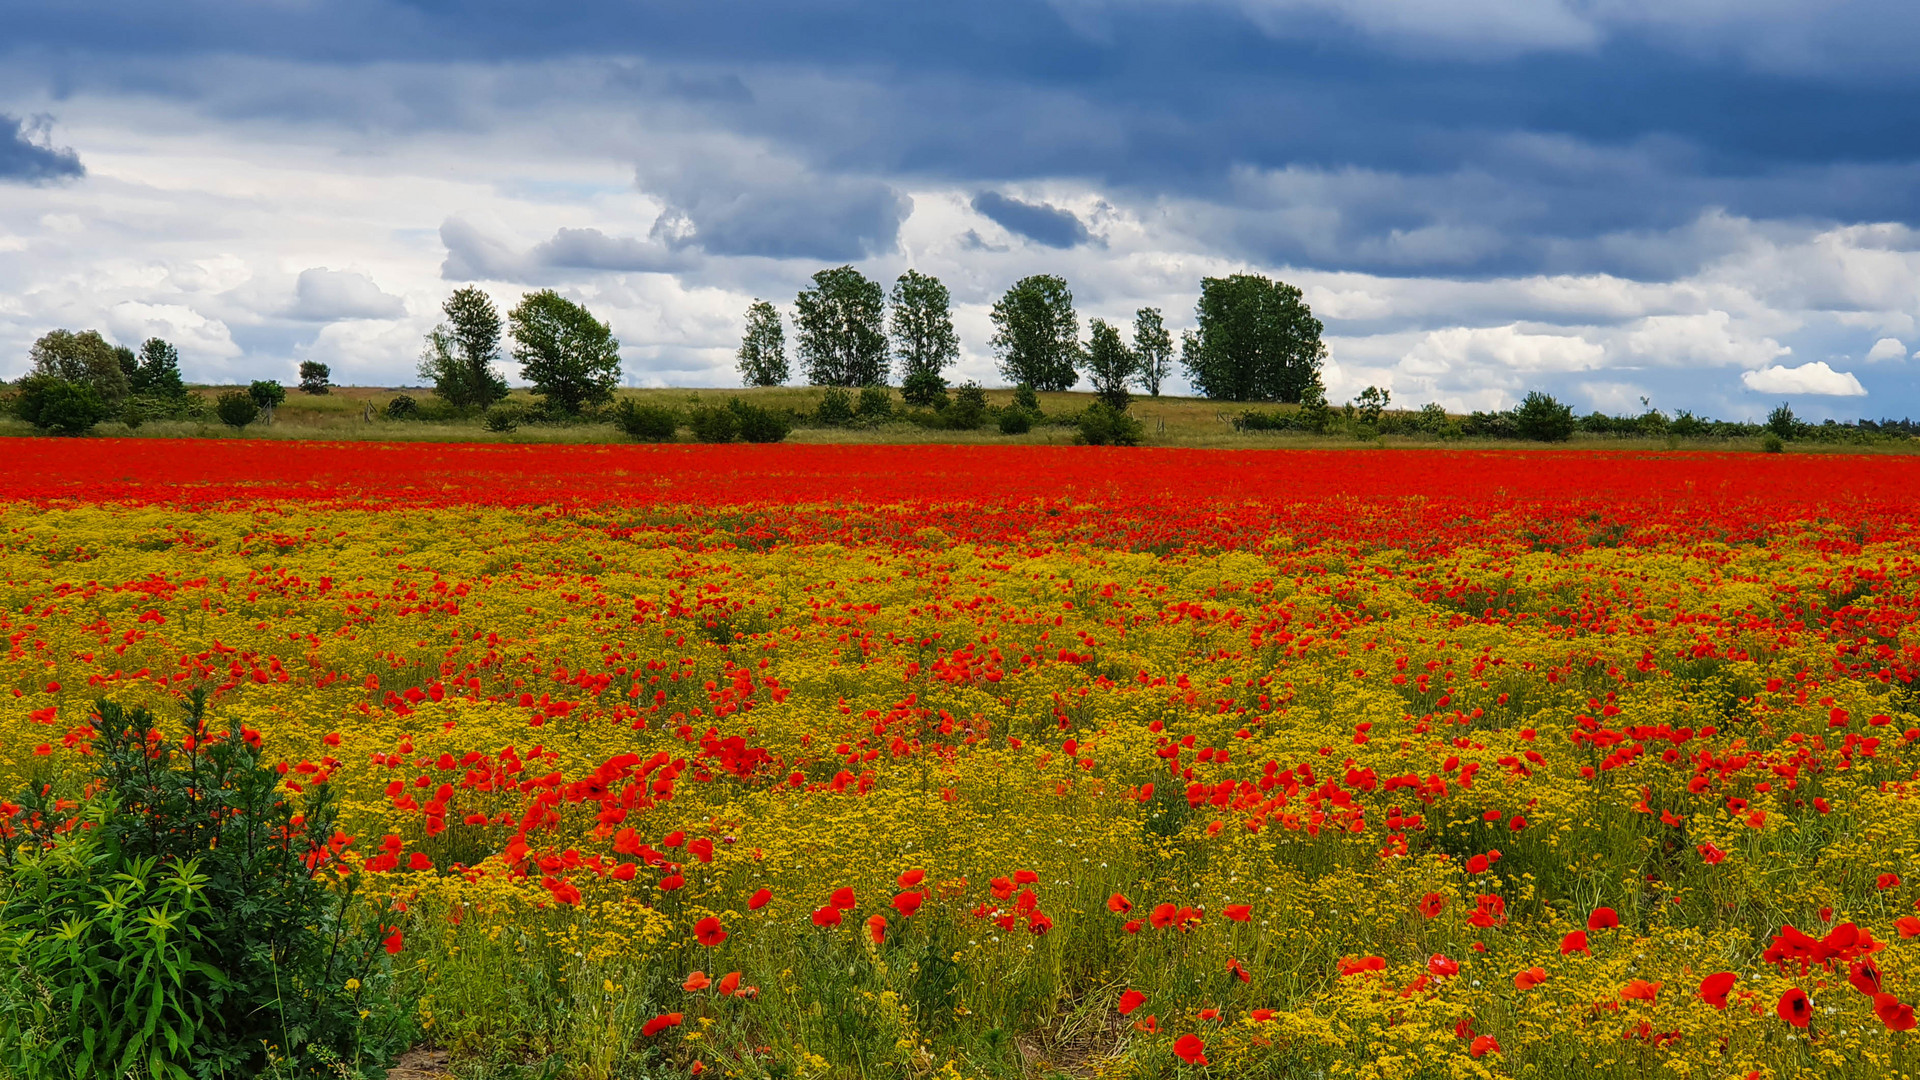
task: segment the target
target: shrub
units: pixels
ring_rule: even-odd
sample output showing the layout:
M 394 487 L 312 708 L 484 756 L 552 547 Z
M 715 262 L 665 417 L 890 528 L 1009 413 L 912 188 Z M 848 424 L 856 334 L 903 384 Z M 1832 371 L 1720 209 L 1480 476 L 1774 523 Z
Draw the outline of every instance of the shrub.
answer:
M 739 429 L 739 417 L 733 410 L 724 406 L 697 406 L 689 412 L 688 424 L 696 440 L 703 443 L 725 443 L 733 441 Z
M 1764 453 L 1780 453 L 1784 451 L 1784 440 L 1777 434 L 1769 430 L 1762 439 L 1762 448 Z
M 1555 442 L 1569 440 L 1576 427 L 1571 407 L 1564 405 L 1548 394 L 1538 391 L 1528 393 L 1521 404 L 1512 411 L 1512 424 L 1519 437 L 1535 441 Z
M 329 886 L 337 813 L 327 784 L 313 784 L 299 800 L 285 791 L 258 734 L 234 722 L 224 731 L 208 726 L 202 690 L 188 699 L 188 739 L 166 739 L 150 712 L 97 702 L 91 799 L 56 799 L 39 786 L 25 792 L 25 813 L 0 839 L 0 931 L 0 1039 L 9 1075 L 66 1080 L 106 1076 L 165 1078 L 265 1075 L 276 1056 L 275 1075 L 352 1077 L 376 1067 L 403 1044 L 404 1022 L 393 1004 L 382 920 L 387 911 L 359 901 L 357 873 Z
M 507 433 L 516 430 L 521 417 L 521 409 L 507 403 L 497 403 L 487 408 L 483 415 L 483 425 L 487 431 L 498 433 Z
M 130 429 L 138 429 L 145 421 L 147 417 L 146 411 L 137 399 L 129 398 L 125 403 L 121 411 L 120 416 L 121 422 Z
M 1696 437 L 1708 434 L 1711 430 L 1708 423 L 1694 416 L 1690 411 L 1681 410 L 1671 422 L 1668 429 L 1670 434 L 1681 437 Z
M 1452 422 L 1444 407 L 1436 402 L 1429 402 L 1421 407 L 1413 420 L 1414 428 L 1427 434 L 1441 434 L 1446 431 Z
M 243 428 L 258 418 L 261 409 L 254 399 L 247 391 L 231 390 L 222 393 L 217 400 L 215 412 L 221 422 L 237 430 Z
M 1144 435 L 1144 426 L 1139 420 L 1102 402 L 1095 401 L 1081 413 L 1077 423 L 1076 442 L 1091 445 L 1105 445 L 1128 446 L 1138 445 Z
M 829 426 L 843 426 L 851 423 L 854 418 L 854 405 L 852 397 L 847 390 L 839 387 L 828 387 L 815 411 L 814 418 L 817 423 Z
M 1764 425 L 1767 430 L 1782 440 L 1790 440 L 1805 436 L 1807 426 L 1796 417 L 1789 404 L 1784 402 L 1770 412 Z
M 1277 410 L 1268 412 L 1253 410 L 1247 410 L 1232 419 L 1231 423 L 1235 430 L 1248 431 L 1282 431 L 1291 430 L 1296 427 L 1294 414 Z
M 387 418 L 393 420 L 410 420 L 419 418 L 420 411 L 418 403 L 409 395 L 399 394 L 385 404 L 384 412 Z
M 955 389 L 950 403 L 942 412 L 946 427 L 957 430 L 976 430 L 985 422 L 987 407 L 985 392 L 976 382 L 968 381 Z
M 40 430 L 59 435 L 82 435 L 112 414 L 112 409 L 96 390 L 90 386 L 50 376 L 34 375 L 21 380 L 14 406 L 17 415 Z
M 999 429 L 1003 435 L 1017 435 L 1029 432 L 1032 426 L 1032 419 L 1026 411 L 1017 407 L 1011 407 L 1001 411 L 998 420 Z
M 855 409 L 855 416 L 863 422 L 877 424 L 891 418 L 893 410 L 891 394 L 886 386 L 870 385 L 861 389 Z
M 1038 415 L 1042 412 L 1038 397 L 1036 392 L 1031 384 L 1023 382 L 1016 386 L 1013 393 L 1013 404 L 1031 414 Z
M 911 406 L 939 408 L 947 402 L 947 382 L 937 371 L 919 370 L 909 374 L 902 380 L 901 395 L 904 402 Z
M 272 408 L 284 402 L 286 398 L 286 389 L 275 380 L 256 380 L 251 383 L 246 391 L 260 409 L 264 410 Z
M 637 402 L 623 398 L 613 409 L 613 421 L 616 427 L 635 440 L 646 442 L 672 441 L 679 425 L 679 413 L 671 407 Z
M 749 403 L 739 398 L 731 398 L 727 410 L 735 416 L 737 430 L 741 438 L 751 443 L 775 443 L 783 441 L 791 431 L 792 424 L 789 418 L 770 408 Z

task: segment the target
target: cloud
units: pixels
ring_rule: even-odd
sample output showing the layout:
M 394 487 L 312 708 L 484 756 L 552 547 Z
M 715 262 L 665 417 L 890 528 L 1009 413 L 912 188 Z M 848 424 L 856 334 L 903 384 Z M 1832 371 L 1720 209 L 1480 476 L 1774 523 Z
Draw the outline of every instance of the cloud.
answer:
M 441 278 L 450 281 L 504 281 L 529 284 L 550 284 L 608 273 L 684 271 L 698 264 L 697 256 L 675 249 L 658 239 L 613 236 L 594 228 L 559 228 L 551 238 L 522 250 L 469 221 L 455 217 L 443 221 L 439 234 L 447 254 L 441 265 Z
M 1834 371 L 1825 361 L 1814 361 L 1791 368 L 1772 366 L 1742 374 L 1742 381 L 1750 391 L 1770 394 L 1854 397 L 1866 395 L 1867 391 L 1852 373 Z
M 695 248 L 710 255 L 852 261 L 895 250 L 900 224 L 912 211 L 913 201 L 885 181 L 853 174 L 822 174 L 795 160 L 768 154 L 764 148 L 732 140 L 714 140 L 682 152 L 672 161 L 651 161 L 635 171 L 639 189 L 660 198 L 666 206 L 649 237 L 674 249 Z
M 115 341 L 129 347 L 136 347 L 148 338 L 159 337 L 174 344 L 185 361 L 206 359 L 231 360 L 243 352 L 233 339 L 228 326 L 221 320 L 208 317 L 188 306 L 177 304 L 155 304 L 123 300 L 105 311 L 104 321 L 109 334 Z
M 286 313 L 295 320 L 318 322 L 357 319 L 392 319 L 406 316 L 406 304 L 401 298 L 386 293 L 366 275 L 349 271 L 335 271 L 321 266 L 303 270 L 296 279 L 293 303 Z
M 539 265 L 553 268 L 640 272 L 665 272 L 686 267 L 689 262 L 666 245 L 651 238 L 613 237 L 592 228 L 563 228 L 550 240 L 534 246 L 527 255 Z
M 1412 373 L 1429 374 L 1490 366 L 1521 373 L 1588 371 L 1600 367 L 1607 351 L 1600 345 L 1575 335 L 1524 332 L 1516 325 L 1476 328 L 1457 327 L 1430 332 L 1402 361 L 1402 367 Z
M 1907 354 L 1904 344 L 1898 339 L 1888 337 L 1877 340 L 1869 350 L 1865 358 L 1868 363 L 1891 360 L 1900 360 L 1906 358 Z
M 971 202 L 971 208 L 1008 231 L 1044 246 L 1059 249 L 1068 249 L 1087 243 L 1091 238 L 1088 228 L 1072 212 L 1042 203 L 1030 203 L 989 191 L 978 194 Z
M 87 171 L 71 148 L 54 148 L 49 141 L 50 121 L 45 117 L 21 118 L 0 112 L 0 182 L 40 184 L 83 177 Z

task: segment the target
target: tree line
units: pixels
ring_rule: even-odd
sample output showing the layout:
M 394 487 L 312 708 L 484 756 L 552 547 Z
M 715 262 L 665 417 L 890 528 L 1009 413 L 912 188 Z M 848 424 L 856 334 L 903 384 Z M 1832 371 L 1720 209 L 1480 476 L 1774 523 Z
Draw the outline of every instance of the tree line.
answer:
M 892 373 L 909 405 L 933 405 L 948 388 L 943 372 L 959 359 L 959 340 L 952 324 L 950 291 L 936 278 L 911 269 L 897 278 L 890 293 L 850 265 L 819 271 L 793 301 L 794 349 L 803 377 L 812 385 L 852 388 L 887 384 Z M 1159 308 L 1138 309 L 1127 341 L 1120 328 L 1099 317 L 1090 319 L 1084 343 L 1069 283 L 1055 275 L 1032 275 L 1014 283 L 990 310 L 995 331 L 990 341 L 1002 379 L 1038 391 L 1063 391 L 1087 377 L 1097 395 L 1112 407 L 1125 409 L 1133 387 L 1157 397 L 1173 371 L 1174 345 Z M 1192 385 L 1204 396 L 1228 400 L 1299 403 L 1317 387 L 1326 353 L 1320 324 L 1295 286 L 1254 274 L 1203 278 L 1195 310 L 1196 328 L 1182 333 L 1179 361 Z M 782 316 L 769 301 L 757 298 L 747 310 L 746 330 L 736 359 L 747 386 L 776 386 L 791 379 Z

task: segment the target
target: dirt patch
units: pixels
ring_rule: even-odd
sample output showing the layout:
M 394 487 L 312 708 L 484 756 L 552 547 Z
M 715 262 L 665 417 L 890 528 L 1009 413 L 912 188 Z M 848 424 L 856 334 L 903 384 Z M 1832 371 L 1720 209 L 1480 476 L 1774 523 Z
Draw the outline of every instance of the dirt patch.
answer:
M 452 1074 L 447 1070 L 448 1054 L 445 1050 L 414 1049 L 403 1054 L 396 1065 L 387 1074 L 389 1080 L 452 1080 Z

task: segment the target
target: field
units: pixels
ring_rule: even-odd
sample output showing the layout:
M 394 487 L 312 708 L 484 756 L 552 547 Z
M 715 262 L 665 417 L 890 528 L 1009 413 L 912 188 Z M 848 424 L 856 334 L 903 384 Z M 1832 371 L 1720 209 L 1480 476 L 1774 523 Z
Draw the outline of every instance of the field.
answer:
M 1850 1077 L 1919 1073 L 1920 853 L 1920 461 L 1904 456 L 1441 451 L 1320 452 L 986 446 L 500 446 L 96 439 L 9 441 L 0 478 L 0 789 L 82 796 L 98 699 L 180 716 L 171 703 L 195 687 L 260 738 L 296 801 L 324 783 L 345 806 L 334 869 L 405 905 L 383 964 L 418 1044 L 446 1051 L 461 1077 Z

